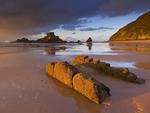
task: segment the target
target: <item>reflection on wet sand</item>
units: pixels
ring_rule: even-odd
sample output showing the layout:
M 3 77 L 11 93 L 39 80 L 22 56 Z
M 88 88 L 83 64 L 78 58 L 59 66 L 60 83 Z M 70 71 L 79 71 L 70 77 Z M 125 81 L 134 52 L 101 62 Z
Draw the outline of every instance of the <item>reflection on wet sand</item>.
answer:
M 49 56 L 50 54 L 50 56 L 53 55 L 54 56 L 56 52 L 55 48 L 50 48 L 46 49 L 46 50 Z
M 88 99 L 75 91 L 65 85 L 54 79 L 49 77 L 46 77 L 49 87 L 53 87 L 52 88 L 57 90 L 59 93 L 60 94 L 63 96 L 68 97 L 68 96 L 71 97 L 77 106 L 79 110 L 87 111 L 85 112 L 87 113 L 99 113 L 104 109 L 101 109 L 105 107 L 105 105 L 101 104 L 103 105 L 99 105 L 92 102 Z
M 112 50 L 117 50 L 130 51 L 139 52 L 143 52 L 150 51 L 150 48 L 112 48 Z
M 56 51 L 65 50 L 67 48 L 64 46 L 60 46 L 62 47 L 50 47 L 46 49 L 45 49 L 48 54 L 48 55 L 53 56 L 56 54 Z
M 88 48 L 90 52 L 92 49 L 92 43 L 87 43 L 86 45 Z
M 143 103 L 141 103 L 135 98 L 133 98 L 133 104 L 135 107 L 136 108 L 135 113 L 145 113 L 144 110 L 144 106 L 141 104 Z
M 140 52 L 145 52 L 150 51 L 150 45 L 148 44 L 144 44 L 130 43 L 124 43 L 126 44 L 122 43 L 120 44 L 118 43 L 109 43 L 110 48 L 113 50 L 118 50 L 127 51 Z
M 28 48 L 24 47 L 20 48 L 16 47 L 13 47 L 13 49 L 8 47 L 4 47 L 0 48 L 0 55 L 3 54 L 14 54 L 18 53 L 27 52 L 33 50 L 35 48 Z
M 136 67 L 145 69 L 150 70 L 150 62 L 140 62 L 135 64 Z

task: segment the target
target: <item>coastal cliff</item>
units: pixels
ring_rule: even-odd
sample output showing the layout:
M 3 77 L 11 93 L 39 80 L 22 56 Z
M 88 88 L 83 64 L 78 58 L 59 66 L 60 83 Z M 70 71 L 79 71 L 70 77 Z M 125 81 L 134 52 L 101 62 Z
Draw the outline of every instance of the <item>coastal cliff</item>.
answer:
M 109 40 L 110 41 L 128 41 L 143 40 L 150 40 L 150 20 L 149 22 L 150 18 L 150 12 L 148 12 L 146 13 L 141 16 L 136 20 L 130 23 L 124 27 L 119 30 L 118 32 L 113 35 L 112 36 Z

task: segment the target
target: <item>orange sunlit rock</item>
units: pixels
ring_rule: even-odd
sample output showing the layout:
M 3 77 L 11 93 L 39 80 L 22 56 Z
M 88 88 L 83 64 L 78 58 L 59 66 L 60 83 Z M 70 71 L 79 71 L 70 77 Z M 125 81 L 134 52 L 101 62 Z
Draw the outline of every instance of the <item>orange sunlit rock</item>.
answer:
M 55 62 L 57 63 L 51 62 L 53 63 L 48 63 L 46 66 L 46 71 L 47 75 L 52 77 L 58 80 L 71 88 L 72 88 L 83 95 L 88 98 L 92 101 L 98 104 L 102 103 L 109 95 L 110 97 L 110 92 L 109 88 L 105 86 L 93 78 L 89 75 L 81 73 L 80 73 L 78 69 L 66 62 Z
M 88 57 L 89 56 L 78 56 L 74 58 L 72 62 L 72 64 L 78 66 L 78 65 L 85 66 L 89 67 L 99 72 L 104 73 L 107 75 L 112 76 L 119 79 L 134 83 L 142 84 L 145 83 L 145 80 L 141 78 L 139 78 L 133 73 L 128 70 L 128 68 L 123 68 L 111 67 L 109 63 L 101 62 L 98 60 L 93 59 Z

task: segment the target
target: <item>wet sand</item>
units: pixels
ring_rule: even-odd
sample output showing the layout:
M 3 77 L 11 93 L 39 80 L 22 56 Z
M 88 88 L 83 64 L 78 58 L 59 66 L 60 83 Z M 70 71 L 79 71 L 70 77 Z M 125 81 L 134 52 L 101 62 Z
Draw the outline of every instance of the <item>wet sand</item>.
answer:
M 137 62 L 136 67 L 146 69 L 150 70 L 150 62 L 140 62 L 142 63 L 138 63 Z
M 118 43 L 116 44 L 121 43 L 128 43 L 126 44 L 133 43 L 143 43 L 141 44 L 146 43 L 150 43 L 150 40 L 132 40 L 128 41 L 112 41 L 109 43 Z
M 115 78 L 108 77 L 101 75 L 93 70 L 84 68 L 83 70 L 88 70 L 89 73 L 110 88 L 112 96 L 106 100 L 102 105 L 98 105 L 90 101 L 86 98 L 59 82 L 49 77 L 45 76 L 45 64 L 48 62 L 55 61 L 70 60 L 76 55 L 62 55 L 58 53 L 55 55 L 50 56 L 45 52 L 45 48 L 42 47 L 38 48 L 31 48 L 5 47 L 0 49 L 0 109 L 0 113 L 149 113 L 150 111 L 150 75 L 149 77 L 150 72 L 150 68 L 142 68 L 146 65 L 142 66 L 136 66 L 140 63 L 145 62 L 150 62 L 149 58 L 150 52 L 124 51 L 112 51 L 109 53 L 118 53 L 115 55 L 106 54 L 100 55 L 91 55 L 91 56 L 111 63 L 112 65 L 122 67 L 129 66 L 131 71 L 135 73 L 140 77 L 144 78 L 146 80 L 146 84 L 140 85 L 130 83 L 115 79 Z M 129 63 L 129 65 L 123 65 L 122 61 L 123 63 Z M 132 66 L 130 68 L 130 62 Z

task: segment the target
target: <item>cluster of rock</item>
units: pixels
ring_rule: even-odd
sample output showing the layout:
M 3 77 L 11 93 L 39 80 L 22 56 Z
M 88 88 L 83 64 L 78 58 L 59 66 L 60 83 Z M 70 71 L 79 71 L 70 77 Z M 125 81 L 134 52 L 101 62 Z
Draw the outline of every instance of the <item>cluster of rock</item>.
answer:
M 82 41 L 78 40 L 76 41 L 71 41 L 67 43 L 75 43 L 82 44 Z
M 150 21 L 149 23 L 150 17 L 150 12 L 148 12 L 138 18 L 136 21 L 132 22 L 124 27 L 122 28 L 110 38 L 110 41 L 128 41 L 143 40 L 150 40 Z
M 32 41 L 27 38 L 20 38 L 22 39 L 18 39 L 14 42 L 23 43 L 27 43 L 34 42 Z
M 80 93 L 94 102 L 98 104 L 102 103 L 106 98 L 110 96 L 110 91 L 108 87 L 107 87 L 103 84 L 96 80 L 92 77 L 91 76 L 84 73 L 82 73 L 74 66 L 73 66 L 67 62 L 51 62 L 53 63 L 48 63 L 46 66 L 46 71 L 47 75 L 52 77 L 58 80 L 66 85 L 71 88 Z
M 26 38 L 18 39 L 15 41 L 13 42 L 20 43 L 65 43 L 68 41 L 65 41 L 60 38 L 58 37 L 60 36 L 55 36 L 54 32 L 48 32 L 44 38 L 42 38 L 35 40 L 30 40 Z
M 98 81 L 94 78 L 92 77 L 95 77 L 88 74 L 90 73 L 86 73 L 82 71 L 77 67 L 80 66 L 86 66 L 102 73 L 106 73 L 104 74 L 110 76 L 114 77 L 127 81 L 134 83 L 142 84 L 145 83 L 145 80 L 137 77 L 134 73 L 130 72 L 127 68 L 121 68 L 111 67 L 109 63 L 102 62 L 99 60 L 95 60 L 86 56 L 83 55 L 75 57 L 72 61 L 71 64 L 67 62 L 52 62 L 47 64 L 46 67 L 46 71 L 47 75 L 52 77 L 63 83 L 69 87 L 80 93 L 94 102 L 98 104 L 102 103 L 106 98 L 110 96 L 110 89 L 103 84 Z
M 145 83 L 145 80 L 141 78 L 139 78 L 133 73 L 128 70 L 128 68 L 121 68 L 111 67 L 110 64 L 103 62 L 102 62 L 99 60 L 95 60 L 91 58 L 90 58 L 87 56 L 81 55 L 83 56 L 78 56 L 73 59 L 72 64 L 73 65 L 80 65 L 89 67 L 100 72 L 105 73 L 105 75 L 107 75 L 120 79 L 134 83 L 142 84 Z

